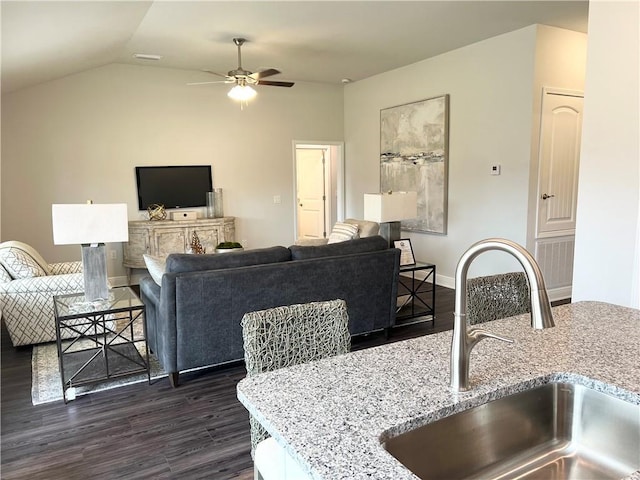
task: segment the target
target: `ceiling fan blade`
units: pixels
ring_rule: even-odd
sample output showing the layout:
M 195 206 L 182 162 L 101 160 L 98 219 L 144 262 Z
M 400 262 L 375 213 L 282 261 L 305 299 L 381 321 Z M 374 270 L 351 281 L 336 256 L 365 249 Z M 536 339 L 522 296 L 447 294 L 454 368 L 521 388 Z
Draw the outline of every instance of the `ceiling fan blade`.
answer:
M 281 73 L 280 71 L 276 69 L 271 68 L 265 70 L 253 73 L 249 76 L 259 81 L 262 77 L 263 78 Z
M 227 78 L 229 76 L 226 74 L 222 74 L 209 70 L 201 70 L 204 72 L 212 74 L 218 76 Z
M 225 80 L 220 80 L 222 81 L 213 81 L 201 82 L 197 82 L 187 83 L 188 86 L 201 85 L 214 84 L 225 83 L 229 83 L 229 82 Z
M 256 83 L 259 85 L 276 86 L 283 87 L 292 87 L 294 84 L 294 82 L 274 81 L 265 81 L 261 80 Z

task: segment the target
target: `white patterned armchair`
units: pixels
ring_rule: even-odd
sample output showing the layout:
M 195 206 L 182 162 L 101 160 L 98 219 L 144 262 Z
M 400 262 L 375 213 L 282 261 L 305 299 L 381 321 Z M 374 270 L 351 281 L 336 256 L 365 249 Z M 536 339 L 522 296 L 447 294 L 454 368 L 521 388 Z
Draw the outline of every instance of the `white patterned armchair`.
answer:
M 16 241 L 0 242 L 0 312 L 4 320 L 14 346 L 56 341 L 56 331 L 54 318 L 53 295 L 82 292 L 84 288 L 81 262 L 69 262 L 48 264 L 33 248 L 24 243 Z

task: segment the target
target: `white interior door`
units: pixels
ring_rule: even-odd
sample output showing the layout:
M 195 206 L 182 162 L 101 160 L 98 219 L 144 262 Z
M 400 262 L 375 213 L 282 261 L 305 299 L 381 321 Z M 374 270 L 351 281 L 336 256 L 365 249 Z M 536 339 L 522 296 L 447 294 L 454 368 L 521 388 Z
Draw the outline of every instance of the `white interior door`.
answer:
M 297 148 L 296 152 L 297 218 L 297 238 L 324 238 L 326 234 L 326 194 L 325 149 L 313 149 Z
M 538 207 L 538 235 L 552 232 L 575 233 L 578 176 L 582 122 L 583 97 L 563 95 L 546 92 L 543 99 L 541 142 L 540 149 L 540 169 Z
M 583 104 L 582 93 L 545 89 L 543 97 L 539 157 L 538 201 L 537 229 L 535 255 L 544 275 L 546 285 L 550 292 L 552 299 L 557 299 L 570 297 L 573 271 L 573 258 L 575 239 L 575 229 Z

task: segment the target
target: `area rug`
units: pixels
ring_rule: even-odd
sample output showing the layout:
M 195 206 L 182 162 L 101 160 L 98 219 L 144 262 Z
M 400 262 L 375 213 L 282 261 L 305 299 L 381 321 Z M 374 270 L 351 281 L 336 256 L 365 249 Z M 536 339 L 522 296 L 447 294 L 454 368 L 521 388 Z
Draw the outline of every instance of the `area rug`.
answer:
M 57 352 L 57 347 L 55 343 L 34 345 L 32 356 L 32 404 L 37 405 L 57 401 L 63 401 L 62 388 Z M 148 379 L 146 373 L 142 373 L 124 377 L 112 379 L 104 382 L 78 387 L 74 390 L 76 397 L 96 392 L 147 381 Z M 152 380 L 166 376 L 155 356 L 150 355 L 150 371 Z

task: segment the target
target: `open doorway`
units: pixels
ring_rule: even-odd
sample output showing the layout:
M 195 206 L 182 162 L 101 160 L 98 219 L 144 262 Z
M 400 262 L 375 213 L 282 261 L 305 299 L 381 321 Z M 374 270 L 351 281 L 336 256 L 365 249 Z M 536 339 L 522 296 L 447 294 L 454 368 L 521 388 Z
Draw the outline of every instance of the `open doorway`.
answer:
M 296 207 L 295 211 L 294 232 L 295 238 L 324 238 L 328 236 L 334 223 L 344 219 L 344 179 L 343 142 L 312 142 L 294 141 L 294 199 Z

